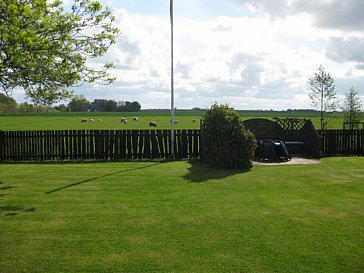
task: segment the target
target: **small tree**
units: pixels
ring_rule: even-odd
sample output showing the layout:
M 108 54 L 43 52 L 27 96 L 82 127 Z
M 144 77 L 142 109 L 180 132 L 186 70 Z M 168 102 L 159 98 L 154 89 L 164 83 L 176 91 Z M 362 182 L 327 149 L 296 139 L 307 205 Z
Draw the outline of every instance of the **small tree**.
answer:
M 254 135 L 247 130 L 240 121 L 239 114 L 234 110 L 226 105 L 218 105 L 215 103 L 212 107 L 205 112 L 201 124 L 201 158 L 203 162 L 212 167 L 229 168 L 250 168 L 252 165 L 252 159 L 254 155 L 255 146 Z
M 362 104 L 361 99 L 357 91 L 356 91 L 352 86 L 346 94 L 345 92 L 345 98 L 343 104 L 342 109 L 344 113 L 344 121 L 352 123 L 353 122 L 359 122 L 360 120 L 361 108 Z
M 311 91 L 309 95 L 310 99 L 311 99 L 312 105 L 320 110 L 320 119 L 321 131 L 325 127 L 323 126 L 324 122 L 324 112 L 329 111 L 335 110 L 337 103 L 335 99 L 336 98 L 335 87 L 335 83 L 334 79 L 329 72 L 326 72 L 323 66 L 319 65 L 318 72 L 315 73 L 313 77 L 309 79 L 309 83 Z

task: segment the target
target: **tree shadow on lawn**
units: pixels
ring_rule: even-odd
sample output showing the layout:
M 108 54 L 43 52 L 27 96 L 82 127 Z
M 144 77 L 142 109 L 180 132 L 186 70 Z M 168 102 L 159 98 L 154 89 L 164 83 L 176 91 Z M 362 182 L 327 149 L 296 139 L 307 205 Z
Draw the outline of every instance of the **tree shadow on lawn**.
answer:
M 204 165 L 198 160 L 190 160 L 192 161 L 189 161 L 190 165 L 189 172 L 183 177 L 191 183 L 200 183 L 207 182 L 210 180 L 215 180 L 224 179 L 224 178 L 238 174 L 246 173 L 252 170 L 247 168 L 241 169 L 232 169 L 212 168 Z
M 126 170 L 123 170 L 111 173 L 96 177 L 84 180 L 77 182 L 61 187 L 55 189 L 47 192 L 44 193 L 46 194 L 50 194 L 63 190 L 89 182 L 90 182 L 103 178 L 123 173 L 129 172 L 146 168 L 148 168 L 164 163 L 162 162 L 158 162 L 151 165 L 134 168 Z
M 21 206 L 15 206 L 7 205 L 5 206 L 0 206 L 0 212 L 5 212 L 5 216 L 15 216 L 21 213 L 25 213 L 34 212 L 36 211 L 36 208 L 30 208 L 28 209 Z
M 5 216 L 13 216 L 17 215 L 21 213 L 25 213 L 34 212 L 36 211 L 36 208 L 30 208 L 28 209 L 21 206 L 13 205 L 7 205 L 3 206 L 0 206 L 0 214 L 5 213 Z M 4 193 L 2 192 L 5 191 L 17 187 L 15 186 L 0 186 L 0 198 L 5 196 L 6 195 L 8 194 Z M 0 185 L 2 185 L 6 183 L 4 181 L 0 181 Z
M 16 187 L 17 186 L 4 186 L 2 185 L 6 183 L 4 181 L 0 181 L 0 198 L 6 196 L 4 195 L 8 195 L 6 193 L 2 193 L 5 191 Z

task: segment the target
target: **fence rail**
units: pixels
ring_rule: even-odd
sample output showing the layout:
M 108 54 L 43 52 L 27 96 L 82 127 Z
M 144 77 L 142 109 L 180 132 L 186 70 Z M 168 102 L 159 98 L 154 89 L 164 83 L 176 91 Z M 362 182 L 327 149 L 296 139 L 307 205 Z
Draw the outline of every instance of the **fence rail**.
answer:
M 168 158 L 171 156 L 171 134 L 170 130 L 77 130 L 61 131 L 0 131 L 0 161 L 31 161 L 92 159 L 105 160 L 143 159 Z M 199 156 L 199 130 L 194 130 L 175 130 L 175 148 L 174 154 L 176 158 L 190 158 Z
M 364 128 L 359 130 L 329 130 L 317 131 L 322 138 L 321 147 L 321 153 L 326 156 L 349 155 L 364 156 Z
M 58 130 L 56 131 L 0 131 L 0 161 L 33 161 L 56 160 L 95 160 L 155 159 L 160 158 L 169 158 L 171 155 L 170 130 L 70 130 L 62 131 Z M 321 153 L 325 156 L 350 155 L 364 156 L 364 129 L 359 130 L 331 130 L 317 131 L 321 137 Z M 200 129 L 189 129 L 187 130 L 175 130 L 175 149 L 174 153 L 176 158 L 192 158 L 200 156 Z

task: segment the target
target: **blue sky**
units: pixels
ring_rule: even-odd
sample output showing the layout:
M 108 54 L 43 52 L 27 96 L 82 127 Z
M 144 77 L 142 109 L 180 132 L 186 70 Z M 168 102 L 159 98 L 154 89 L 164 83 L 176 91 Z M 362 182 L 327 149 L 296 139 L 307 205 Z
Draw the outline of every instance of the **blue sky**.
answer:
M 309 91 L 308 80 L 321 64 L 335 78 L 338 101 L 353 86 L 364 98 L 364 17 L 361 13 L 364 9 L 364 0 L 274 0 L 174 0 L 175 30 L 175 106 L 180 109 L 199 107 L 206 108 L 215 102 L 228 104 L 236 109 L 293 109 L 312 108 L 308 95 Z M 102 4 L 107 5 L 112 9 L 121 32 L 116 44 L 111 47 L 105 56 L 89 63 L 96 66 L 110 60 L 117 66 L 112 72 L 117 79 L 112 85 L 104 86 L 90 84 L 81 86 L 75 90 L 77 95 L 85 95 L 90 102 L 100 97 L 120 101 L 139 101 L 144 109 L 170 107 L 170 45 L 169 0 L 101 0 Z M 25 97 L 20 90 L 16 95 L 18 100 Z
M 217 15 L 224 16 L 249 16 L 249 11 L 243 7 L 239 7 L 231 1 L 227 0 L 208 0 L 204 1 L 188 0 L 174 0 L 174 9 L 176 18 L 181 17 L 189 18 L 199 20 L 214 19 Z M 169 0 L 163 0 L 142 1 L 125 0 L 117 1 L 106 2 L 114 9 L 112 10 L 124 9 L 131 13 L 142 14 L 150 14 L 164 16 L 169 15 Z

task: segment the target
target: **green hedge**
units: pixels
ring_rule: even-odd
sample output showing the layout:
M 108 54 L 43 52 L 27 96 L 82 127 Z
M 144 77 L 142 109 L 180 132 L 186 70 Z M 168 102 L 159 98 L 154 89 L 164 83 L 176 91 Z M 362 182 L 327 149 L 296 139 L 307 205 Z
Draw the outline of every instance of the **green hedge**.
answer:
M 212 167 L 225 168 L 250 168 L 252 165 L 252 160 L 254 156 L 254 151 L 256 146 L 254 135 L 246 129 L 241 122 L 238 113 L 227 105 L 219 105 L 215 104 L 204 113 L 201 123 L 201 160 L 206 164 Z

